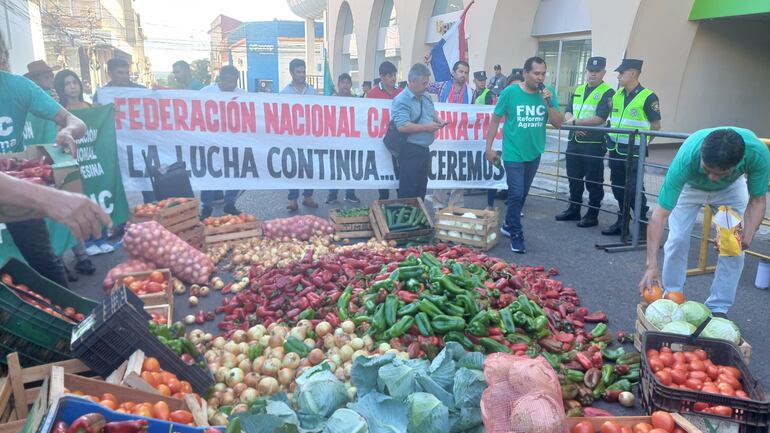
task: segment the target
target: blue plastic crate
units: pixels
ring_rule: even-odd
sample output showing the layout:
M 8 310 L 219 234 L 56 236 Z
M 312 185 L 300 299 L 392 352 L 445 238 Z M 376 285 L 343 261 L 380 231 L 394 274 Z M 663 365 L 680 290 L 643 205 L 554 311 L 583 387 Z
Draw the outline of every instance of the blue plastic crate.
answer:
M 54 402 L 44 420 L 41 424 L 38 433 L 50 433 L 56 421 L 63 421 L 69 425 L 76 419 L 81 416 L 88 413 L 99 413 L 103 415 L 107 422 L 114 422 L 141 419 L 146 419 L 149 425 L 147 433 L 167 433 L 171 432 L 184 433 L 201 433 L 213 427 L 193 427 L 130 414 L 125 414 L 113 411 L 101 405 L 86 399 L 74 396 L 64 396 Z M 220 432 L 225 429 L 219 428 Z

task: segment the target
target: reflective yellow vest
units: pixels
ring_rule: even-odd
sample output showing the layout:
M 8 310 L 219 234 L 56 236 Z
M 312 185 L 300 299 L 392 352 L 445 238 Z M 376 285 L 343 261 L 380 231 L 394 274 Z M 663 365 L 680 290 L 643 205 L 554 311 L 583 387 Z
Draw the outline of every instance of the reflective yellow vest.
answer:
M 476 105 L 486 105 L 485 101 L 487 95 L 490 91 L 491 90 L 487 88 L 486 87 L 482 93 L 477 97 L 473 103 Z
M 577 87 L 574 92 L 572 106 L 574 118 L 577 119 L 589 118 L 595 116 L 598 105 L 603 98 L 605 93 L 611 89 L 604 81 L 600 85 L 593 89 L 590 94 L 585 95 L 587 85 L 585 84 Z M 574 131 L 570 131 L 570 139 L 580 143 L 604 143 L 604 140 L 598 141 L 586 141 L 578 139 L 574 134 Z
M 648 97 L 654 93 L 652 90 L 645 88 L 637 94 L 627 106 L 624 106 L 625 93 L 623 89 L 616 92 L 613 98 L 613 105 L 610 120 L 610 124 L 612 128 L 628 129 L 646 131 L 651 129 L 651 124 L 645 113 L 644 106 Z M 629 134 L 611 133 L 609 135 L 613 143 L 609 143 L 609 151 L 615 150 L 618 154 L 626 155 L 624 153 L 617 151 L 618 143 L 629 144 Z

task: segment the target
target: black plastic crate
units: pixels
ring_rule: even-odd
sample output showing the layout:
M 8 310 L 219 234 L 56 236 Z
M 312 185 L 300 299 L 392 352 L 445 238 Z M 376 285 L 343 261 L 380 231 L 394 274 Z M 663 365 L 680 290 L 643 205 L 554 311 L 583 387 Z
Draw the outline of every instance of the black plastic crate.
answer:
M 5 363 L 5 354 L 16 351 L 21 355 L 22 364 L 26 367 L 38 364 L 67 359 L 71 358 L 70 343 L 74 323 L 48 313 L 34 306 L 19 295 L 17 291 L 0 282 L 0 356 L 0 362 Z M 84 298 L 45 278 L 26 264 L 16 259 L 9 259 L 0 269 L 1 274 L 8 274 L 13 280 L 14 285 L 25 285 L 38 294 L 51 300 L 51 303 L 64 307 L 74 307 L 79 313 L 88 314 L 97 306 L 97 302 Z
M 124 286 L 112 291 L 83 323 L 73 331 L 72 353 L 102 377 L 107 377 L 139 348 L 148 356 L 157 358 L 162 368 L 177 375 L 180 379 L 188 381 L 196 393 L 204 395 L 213 384 L 213 377 L 206 371 L 196 366 L 190 366 L 185 363 L 171 350 L 162 344 L 149 329 L 150 315 L 143 309 L 144 303 L 134 294 Z
M 710 416 L 723 419 L 729 419 L 740 425 L 740 433 L 751 433 L 766 432 L 770 423 L 770 399 L 760 383 L 752 375 L 739 349 L 733 344 L 727 341 L 707 338 L 698 338 L 693 341 L 687 336 L 657 332 L 646 332 L 642 338 L 642 353 L 641 384 L 642 402 L 647 411 L 664 410 L 671 412 L 689 412 L 696 413 L 693 408 L 696 402 L 732 407 L 732 417 Z M 647 362 L 646 351 L 650 349 L 659 349 L 664 346 L 671 347 L 673 351 L 689 351 L 698 348 L 705 350 L 714 364 L 736 367 L 741 373 L 741 384 L 751 399 L 746 399 L 664 386 L 655 377 Z

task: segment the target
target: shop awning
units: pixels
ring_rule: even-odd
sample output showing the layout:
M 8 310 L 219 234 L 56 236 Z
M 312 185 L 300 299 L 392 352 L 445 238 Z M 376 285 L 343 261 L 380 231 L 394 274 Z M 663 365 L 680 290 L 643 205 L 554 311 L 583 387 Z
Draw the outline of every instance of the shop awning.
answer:
M 689 16 L 689 20 L 702 20 L 719 18 L 736 17 L 770 13 L 770 0 L 740 0 L 736 1 L 714 0 L 695 0 Z

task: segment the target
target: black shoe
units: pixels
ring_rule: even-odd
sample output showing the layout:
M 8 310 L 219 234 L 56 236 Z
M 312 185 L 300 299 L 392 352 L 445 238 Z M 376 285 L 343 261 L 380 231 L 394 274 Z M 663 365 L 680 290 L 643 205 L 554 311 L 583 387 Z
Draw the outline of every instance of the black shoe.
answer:
M 95 267 L 89 258 L 85 258 L 84 260 L 77 262 L 75 266 L 75 270 L 80 274 L 85 275 L 93 275 L 97 269 Z
M 335 196 L 328 196 L 325 202 L 327 204 L 338 204 L 339 202 L 338 198 Z
M 568 209 L 561 213 L 555 216 L 555 220 L 560 221 L 579 221 L 581 217 L 580 214 L 580 206 L 574 205 L 570 205 Z
M 223 209 L 224 213 L 232 215 L 240 215 L 241 211 L 233 204 L 226 204 Z
M 598 225 L 598 209 L 590 208 L 585 215 L 577 224 L 578 227 L 584 228 L 596 226 Z
M 67 276 L 67 280 L 70 282 L 75 282 L 79 280 L 79 278 L 76 273 L 72 271 L 69 267 L 65 266 L 64 265 Z
M 201 209 L 200 219 L 202 220 L 207 218 L 211 216 L 213 212 L 213 208 L 209 207 L 205 207 Z
M 361 202 L 359 198 L 354 194 L 349 196 L 346 195 L 345 200 L 346 201 L 355 204 L 360 204 Z
M 601 231 L 602 235 L 612 236 L 616 235 L 620 235 L 622 231 L 622 225 L 623 223 L 622 218 L 619 217 L 617 221 L 606 229 L 605 229 Z

